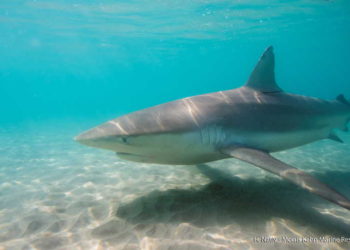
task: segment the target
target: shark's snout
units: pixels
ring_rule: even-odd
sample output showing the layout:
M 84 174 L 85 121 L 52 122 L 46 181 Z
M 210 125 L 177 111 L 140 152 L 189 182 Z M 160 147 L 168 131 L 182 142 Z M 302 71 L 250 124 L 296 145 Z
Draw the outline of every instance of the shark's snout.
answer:
M 93 142 L 100 142 L 101 140 L 105 140 L 105 139 L 118 137 L 127 134 L 121 128 L 118 122 L 114 122 L 117 121 L 117 120 L 113 121 L 110 121 L 91 129 L 84 132 L 74 138 L 74 140 L 82 144 L 89 145 L 90 145 L 90 147 Z
M 86 131 L 80 134 L 73 139 L 81 144 L 88 146 L 105 149 L 112 150 L 116 152 L 121 151 L 119 150 L 124 150 L 125 146 L 128 145 L 128 136 L 125 130 L 122 130 L 118 122 L 110 121 L 101 125 Z
M 94 146 L 93 144 L 97 143 L 99 141 L 104 138 L 105 138 L 105 132 L 97 128 L 93 128 L 78 135 L 79 136 L 74 137 L 74 140 L 82 144 L 90 146 Z

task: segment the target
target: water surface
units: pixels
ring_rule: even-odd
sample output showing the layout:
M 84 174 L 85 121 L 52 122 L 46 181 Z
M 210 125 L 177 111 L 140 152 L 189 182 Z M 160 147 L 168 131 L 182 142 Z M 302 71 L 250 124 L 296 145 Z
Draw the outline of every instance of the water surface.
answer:
M 349 243 L 340 243 L 327 237 L 350 237 L 350 212 L 308 193 L 264 171 L 233 159 L 224 160 L 199 167 L 131 163 L 120 160 L 111 152 L 84 147 L 74 142 L 72 138 L 84 130 L 122 114 L 175 99 L 193 95 L 239 87 L 245 82 L 262 51 L 269 45 L 274 45 L 276 56 L 276 78 L 282 88 L 290 92 L 331 99 L 343 92 L 349 99 L 350 19 L 350 3 L 345 0 L 322 1 L 318 0 L 262 1 L 150 0 L 126 1 L 54 1 L 2 0 L 0 7 L 0 249 L 267 249 L 349 249 Z M 308 172 L 350 197 L 350 155 L 350 136 L 339 131 L 344 144 L 326 140 L 275 154 L 278 158 Z M 262 236 L 281 240 L 276 243 L 260 243 Z M 308 242 L 286 242 L 286 239 L 297 239 L 308 238 Z

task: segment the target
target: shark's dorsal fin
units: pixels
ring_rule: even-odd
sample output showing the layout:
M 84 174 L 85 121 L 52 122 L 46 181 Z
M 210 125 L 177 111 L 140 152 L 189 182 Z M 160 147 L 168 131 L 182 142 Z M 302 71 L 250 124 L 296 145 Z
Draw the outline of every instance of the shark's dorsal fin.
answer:
M 274 66 L 275 64 L 274 59 L 273 46 L 268 47 L 260 58 L 258 62 L 250 76 L 245 86 L 253 89 L 259 91 L 266 93 L 277 92 L 281 92 L 282 90 L 275 82 Z

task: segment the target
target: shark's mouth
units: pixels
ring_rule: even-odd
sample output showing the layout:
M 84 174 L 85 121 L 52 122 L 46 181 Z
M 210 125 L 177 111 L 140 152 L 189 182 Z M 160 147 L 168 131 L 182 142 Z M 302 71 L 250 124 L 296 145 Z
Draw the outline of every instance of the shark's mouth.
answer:
M 140 162 L 148 162 L 149 160 L 149 158 L 147 156 L 130 153 L 122 152 L 116 152 L 116 154 L 119 158 L 131 161 Z
M 117 155 L 135 155 L 135 154 L 123 152 L 116 152 Z

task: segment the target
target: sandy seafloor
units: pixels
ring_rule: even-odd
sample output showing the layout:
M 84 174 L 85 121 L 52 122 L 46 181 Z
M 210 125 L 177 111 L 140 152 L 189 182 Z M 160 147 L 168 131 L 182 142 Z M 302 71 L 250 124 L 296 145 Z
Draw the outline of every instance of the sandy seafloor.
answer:
M 166 249 L 350 249 L 350 243 L 338 243 L 334 241 L 342 237 L 350 237 L 350 212 L 317 197 L 291 184 L 257 168 L 233 159 L 223 160 L 197 168 L 193 166 L 175 166 L 133 163 L 120 160 L 112 152 L 80 146 L 71 139 L 82 129 L 70 123 L 54 123 L 0 128 L 0 249 Z M 344 194 L 350 197 L 350 135 L 339 133 L 346 143 L 342 144 L 326 140 L 276 154 L 277 157 L 299 168 L 306 170 Z M 261 236 L 277 239 L 278 243 L 258 243 Z M 305 243 L 295 242 L 299 237 L 308 237 Z M 329 236 L 338 237 L 331 241 Z M 282 239 L 294 241 L 288 243 Z M 317 239 L 324 236 L 324 241 Z

